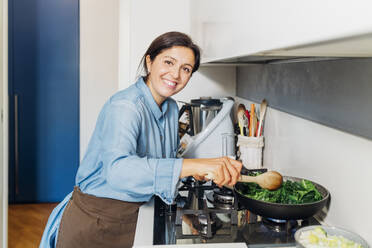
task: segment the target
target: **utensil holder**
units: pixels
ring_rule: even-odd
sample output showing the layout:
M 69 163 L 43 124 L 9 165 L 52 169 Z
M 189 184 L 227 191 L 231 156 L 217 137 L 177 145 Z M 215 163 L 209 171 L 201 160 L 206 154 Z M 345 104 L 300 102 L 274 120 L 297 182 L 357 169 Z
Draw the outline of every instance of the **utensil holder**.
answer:
M 237 145 L 239 148 L 240 154 L 240 158 L 242 161 L 244 167 L 248 169 L 258 169 L 262 168 L 262 151 L 264 144 L 264 140 L 263 136 L 257 137 L 250 137 L 238 135 L 238 140 Z

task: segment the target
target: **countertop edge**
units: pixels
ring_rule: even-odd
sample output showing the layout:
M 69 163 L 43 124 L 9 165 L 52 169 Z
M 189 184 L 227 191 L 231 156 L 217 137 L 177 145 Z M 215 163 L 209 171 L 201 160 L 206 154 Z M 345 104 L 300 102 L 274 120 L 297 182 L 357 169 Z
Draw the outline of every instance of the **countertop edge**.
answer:
M 140 207 L 139 211 L 138 216 L 133 247 L 146 246 L 152 246 L 153 244 L 153 237 L 154 215 L 154 198 L 151 198 L 151 200 Z

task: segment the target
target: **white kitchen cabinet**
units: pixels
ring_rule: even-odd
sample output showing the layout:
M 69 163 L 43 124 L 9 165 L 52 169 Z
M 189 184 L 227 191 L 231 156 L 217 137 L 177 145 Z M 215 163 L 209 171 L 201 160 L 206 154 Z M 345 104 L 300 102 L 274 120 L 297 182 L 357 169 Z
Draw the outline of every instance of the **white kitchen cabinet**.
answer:
M 372 2 L 360 0 L 353 1 L 339 0 L 320 0 L 308 1 L 286 0 L 279 1 L 273 0 L 233 0 L 229 1 L 221 0 L 191 0 L 191 35 L 203 49 L 202 63 L 222 61 L 248 56 L 296 56 L 323 56 L 368 57 L 372 56 L 372 19 L 370 13 Z

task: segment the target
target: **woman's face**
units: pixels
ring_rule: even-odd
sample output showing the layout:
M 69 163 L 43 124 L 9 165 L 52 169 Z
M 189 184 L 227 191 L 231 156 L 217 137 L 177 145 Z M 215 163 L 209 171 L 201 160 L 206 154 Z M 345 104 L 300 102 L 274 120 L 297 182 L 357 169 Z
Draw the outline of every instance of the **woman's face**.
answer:
M 191 76 L 195 60 L 193 51 L 189 48 L 180 46 L 174 46 L 159 53 L 152 62 L 149 55 L 146 56 L 146 62 L 149 74 L 146 83 L 159 107 L 165 99 L 177 93 L 185 87 Z

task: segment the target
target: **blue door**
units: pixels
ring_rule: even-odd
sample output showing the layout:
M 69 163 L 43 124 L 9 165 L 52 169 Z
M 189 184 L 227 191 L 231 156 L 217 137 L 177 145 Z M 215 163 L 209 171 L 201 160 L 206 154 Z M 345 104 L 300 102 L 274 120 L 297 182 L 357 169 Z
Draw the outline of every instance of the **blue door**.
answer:
M 9 120 L 9 130 L 9 199 L 10 203 L 33 202 L 57 202 L 62 200 L 67 194 L 73 190 L 75 176 L 79 161 L 79 0 L 9 0 Z

